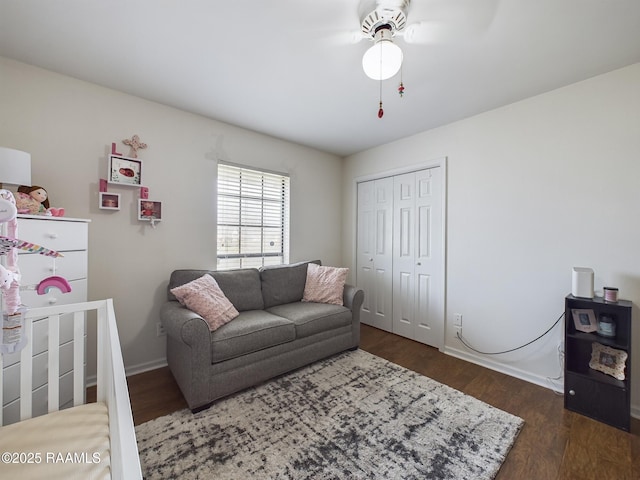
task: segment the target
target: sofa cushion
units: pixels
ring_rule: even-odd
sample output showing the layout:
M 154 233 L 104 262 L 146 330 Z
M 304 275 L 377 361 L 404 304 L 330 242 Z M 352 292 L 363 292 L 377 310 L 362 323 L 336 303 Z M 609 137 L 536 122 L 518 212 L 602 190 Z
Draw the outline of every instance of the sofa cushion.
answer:
M 307 273 L 307 267 L 309 263 L 320 264 L 320 260 L 315 260 L 311 262 L 306 261 L 288 265 L 265 266 L 260 269 L 260 276 L 262 283 L 262 293 L 264 304 L 264 308 L 269 308 L 273 306 L 300 301 L 303 296 Z
M 296 302 L 272 307 L 268 309 L 268 312 L 287 319 L 291 321 L 295 324 L 296 338 L 301 338 L 313 335 L 322 332 L 349 325 L 352 323 L 352 313 L 347 307 L 331 304 L 307 302 Z
M 239 312 L 250 310 L 259 310 L 264 308 L 261 289 L 260 275 L 257 269 L 245 269 L 222 271 L 216 271 L 192 269 L 174 270 L 170 277 L 168 288 L 168 300 L 178 300 L 171 292 L 171 289 L 199 278 L 203 275 L 208 273 L 214 278 L 225 295 Z
M 177 297 L 179 302 L 202 317 L 208 324 L 210 331 L 214 331 L 238 316 L 239 312 L 226 297 L 213 277 L 208 274 L 206 274 L 201 277 L 185 284 L 171 289 L 171 293 Z
M 302 300 L 306 302 L 316 302 L 343 305 L 343 297 L 344 287 L 349 270 L 348 268 L 343 268 L 313 265 L 309 265 L 307 271 L 306 281 Z
M 223 292 L 240 312 L 250 310 L 259 310 L 264 309 L 264 306 L 261 289 L 260 275 L 258 269 L 240 269 L 238 270 L 217 271 L 210 273 L 218 283 Z
M 296 336 L 294 322 L 262 310 L 242 311 L 237 318 L 211 333 L 212 357 L 212 363 L 217 363 L 294 340 Z

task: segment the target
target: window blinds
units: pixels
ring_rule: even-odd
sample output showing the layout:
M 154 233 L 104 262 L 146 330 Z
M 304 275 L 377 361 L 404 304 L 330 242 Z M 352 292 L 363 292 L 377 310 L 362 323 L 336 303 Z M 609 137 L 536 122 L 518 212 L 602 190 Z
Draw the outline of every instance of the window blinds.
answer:
M 225 164 L 218 164 L 217 217 L 217 257 L 218 269 L 239 268 L 288 263 L 289 239 L 289 177 L 282 175 Z

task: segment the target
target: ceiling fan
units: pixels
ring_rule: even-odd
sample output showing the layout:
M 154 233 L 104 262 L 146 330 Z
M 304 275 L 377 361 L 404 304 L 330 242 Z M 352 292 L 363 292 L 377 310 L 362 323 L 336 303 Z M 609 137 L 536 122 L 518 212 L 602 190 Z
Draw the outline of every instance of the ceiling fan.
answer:
M 471 38 L 487 28 L 493 19 L 499 0 L 415 0 L 360 0 L 358 11 L 360 23 L 360 30 L 354 40 L 368 39 L 374 44 L 366 51 L 362 59 L 362 67 L 368 77 L 381 82 L 396 75 L 401 69 L 403 58 L 402 49 L 394 42 L 394 38 L 398 37 L 408 44 L 426 44 L 453 43 Z M 401 78 L 398 90 L 401 97 L 404 93 L 404 86 Z M 383 116 L 382 102 L 380 98 L 379 119 Z

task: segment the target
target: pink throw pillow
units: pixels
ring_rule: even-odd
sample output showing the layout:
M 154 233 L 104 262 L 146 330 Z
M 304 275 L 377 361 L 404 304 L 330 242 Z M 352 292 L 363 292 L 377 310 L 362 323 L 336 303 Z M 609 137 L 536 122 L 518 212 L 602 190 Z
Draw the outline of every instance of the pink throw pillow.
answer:
M 215 280 L 211 275 L 206 274 L 201 277 L 186 284 L 174 288 L 170 290 L 173 295 L 175 295 L 179 302 L 202 317 L 206 321 L 209 326 L 210 331 L 214 331 L 235 318 L 240 314 L 224 294 Z
M 305 288 L 302 301 L 343 305 L 343 295 L 344 287 L 349 270 L 348 268 L 344 268 L 321 266 L 310 262 L 308 265 Z

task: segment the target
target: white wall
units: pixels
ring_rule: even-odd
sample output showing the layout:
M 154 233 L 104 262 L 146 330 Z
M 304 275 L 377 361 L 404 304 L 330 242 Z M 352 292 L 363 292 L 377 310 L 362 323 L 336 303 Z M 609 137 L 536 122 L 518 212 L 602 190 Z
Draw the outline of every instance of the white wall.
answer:
M 550 387 L 547 377 L 557 377 L 561 370 L 556 350 L 563 331 L 561 323 L 543 340 L 516 353 L 492 357 L 475 354 L 465 349 L 452 333 L 453 313 L 463 313 L 463 334 L 478 350 L 501 351 L 526 343 L 546 331 L 563 312 L 565 295 L 571 292 L 571 267 L 585 266 L 594 268 L 596 291 L 605 286 L 620 287 L 620 297 L 633 301 L 635 321 L 640 322 L 640 221 L 640 63 L 616 71 L 346 158 L 344 165 L 343 196 L 351 205 L 343 221 L 343 262 L 355 269 L 355 179 L 360 177 L 441 157 L 448 157 L 447 294 L 447 318 L 446 351 Z M 632 402 L 636 415 L 640 413 L 640 324 L 635 322 Z
M 66 207 L 66 216 L 91 219 L 89 230 L 89 300 L 113 297 L 125 362 L 129 371 L 155 366 L 165 361 L 165 338 L 155 336 L 159 308 L 166 296 L 166 286 L 170 272 L 178 268 L 214 268 L 216 263 L 215 192 L 216 159 L 288 173 L 291 177 L 291 262 L 320 257 L 326 264 L 341 265 L 341 160 L 337 157 L 67 77 L 0 57 L 0 145 L 26 151 L 32 154 L 32 182 L 47 189 L 53 206 Z M 117 142 L 119 152 L 129 154 L 128 148 L 120 141 L 136 134 L 150 146 L 138 154 L 143 162 L 143 183 L 150 188 L 150 199 L 163 202 L 163 220 L 155 229 L 137 220 L 138 188 L 109 185 L 109 190 L 121 194 L 122 210 L 117 212 L 98 209 L 98 180 L 106 177 L 108 156 L 112 142 Z

